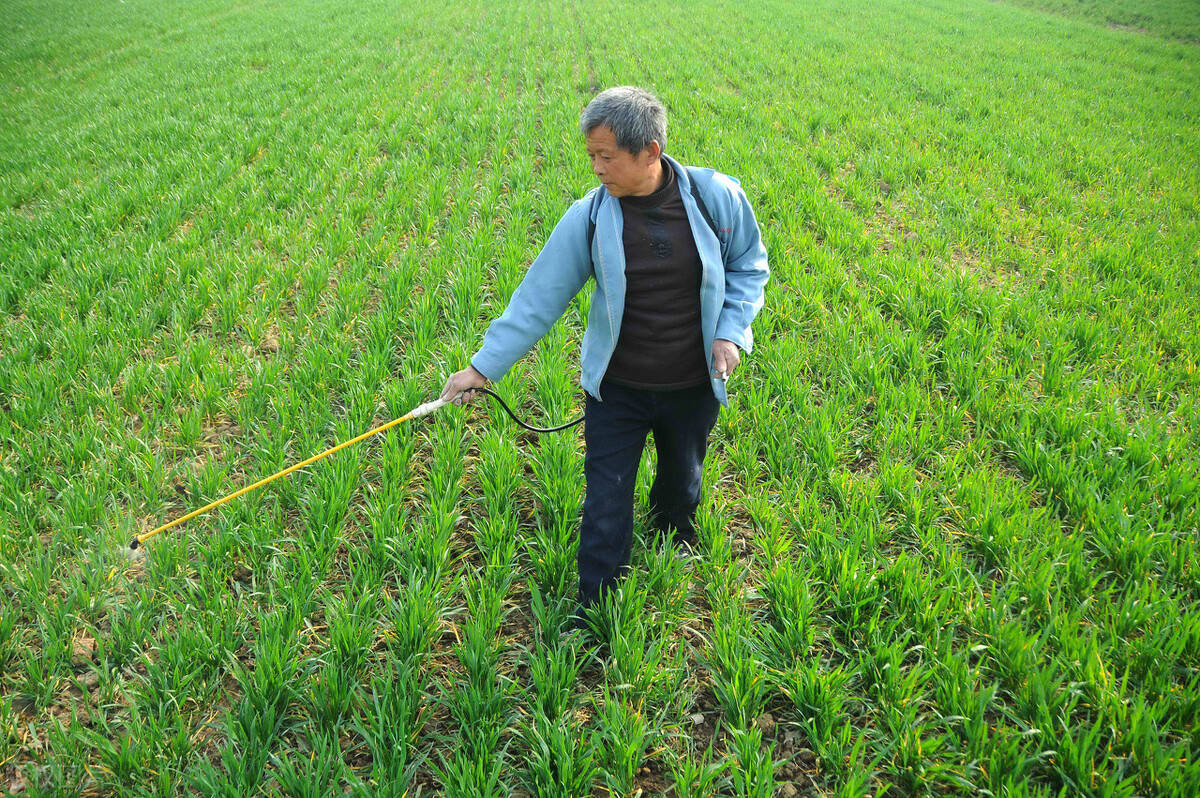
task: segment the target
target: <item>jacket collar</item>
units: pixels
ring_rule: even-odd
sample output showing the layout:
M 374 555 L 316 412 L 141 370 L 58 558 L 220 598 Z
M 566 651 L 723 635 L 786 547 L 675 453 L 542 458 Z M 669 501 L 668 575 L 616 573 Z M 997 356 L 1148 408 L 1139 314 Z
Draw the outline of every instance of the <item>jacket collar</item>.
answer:
M 681 194 L 690 193 L 691 187 L 691 176 L 687 169 L 681 164 L 663 152 L 662 158 L 670 164 L 674 171 L 680 188 Z

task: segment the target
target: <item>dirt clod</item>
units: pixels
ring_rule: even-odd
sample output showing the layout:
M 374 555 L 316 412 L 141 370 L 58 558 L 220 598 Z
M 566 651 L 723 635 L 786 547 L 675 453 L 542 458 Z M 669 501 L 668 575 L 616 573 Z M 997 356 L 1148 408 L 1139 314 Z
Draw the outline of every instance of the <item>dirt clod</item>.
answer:
M 89 664 L 93 660 L 96 644 L 94 639 L 86 635 L 80 635 L 73 640 L 72 645 L 72 666 L 77 667 L 83 667 Z

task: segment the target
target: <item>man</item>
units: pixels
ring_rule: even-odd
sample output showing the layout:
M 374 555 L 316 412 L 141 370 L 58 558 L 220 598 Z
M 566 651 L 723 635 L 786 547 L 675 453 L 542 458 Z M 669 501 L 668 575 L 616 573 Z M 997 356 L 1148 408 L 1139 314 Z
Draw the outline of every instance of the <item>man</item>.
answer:
M 750 324 L 762 305 L 768 259 L 750 203 L 735 179 L 708 169 L 686 168 L 662 152 L 666 142 L 666 111 L 656 97 L 643 89 L 625 86 L 602 91 L 582 112 L 580 126 L 595 176 L 603 183 L 568 208 L 501 315 L 489 327 L 469 367 L 450 376 L 441 396 L 460 404 L 475 397 L 473 390 L 500 379 L 547 331 L 590 277 L 597 281 L 581 351 L 581 382 L 585 392 L 585 494 L 578 552 L 580 616 L 612 586 L 628 565 L 632 540 L 634 484 L 647 433 L 653 430 L 659 468 L 649 497 L 651 526 L 685 549 L 695 542 L 694 514 L 700 500 L 702 465 L 720 404 L 727 404 L 725 382 L 752 344 Z

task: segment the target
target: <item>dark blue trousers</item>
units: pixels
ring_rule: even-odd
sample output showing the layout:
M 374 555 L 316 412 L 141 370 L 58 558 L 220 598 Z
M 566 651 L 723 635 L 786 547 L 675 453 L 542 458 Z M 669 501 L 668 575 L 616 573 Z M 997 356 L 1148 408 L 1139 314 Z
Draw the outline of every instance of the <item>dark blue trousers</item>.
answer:
M 657 455 L 657 470 L 650 494 L 650 527 L 681 542 L 693 543 L 695 539 L 694 514 L 701 497 L 702 471 L 709 436 L 720 407 L 708 384 L 680 390 L 659 391 L 629 388 L 603 381 L 600 387 L 602 402 L 587 394 L 585 406 L 585 491 L 578 555 L 580 603 L 587 608 L 627 570 L 633 538 L 633 499 L 637 473 L 648 432 L 653 432 Z

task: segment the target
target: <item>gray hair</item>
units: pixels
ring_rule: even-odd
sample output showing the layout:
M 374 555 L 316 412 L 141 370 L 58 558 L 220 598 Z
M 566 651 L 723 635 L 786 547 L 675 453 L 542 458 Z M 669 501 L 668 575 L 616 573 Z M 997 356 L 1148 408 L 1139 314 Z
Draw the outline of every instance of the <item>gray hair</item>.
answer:
M 656 140 L 665 151 L 667 121 L 665 108 L 655 95 L 644 89 L 632 86 L 620 86 L 608 89 L 595 96 L 580 115 L 580 129 L 585 136 L 598 126 L 607 126 L 612 130 L 620 147 L 636 155 Z

